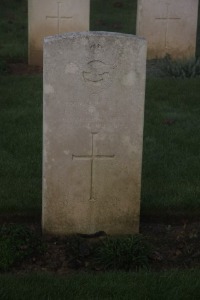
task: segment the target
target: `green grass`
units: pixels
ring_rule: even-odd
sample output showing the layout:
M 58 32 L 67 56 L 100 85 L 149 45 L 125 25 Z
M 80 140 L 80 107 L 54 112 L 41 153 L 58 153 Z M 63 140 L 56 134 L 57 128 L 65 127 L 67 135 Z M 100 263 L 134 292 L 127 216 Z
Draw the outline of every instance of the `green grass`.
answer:
M 43 299 L 47 300 L 78 299 L 84 300 L 99 299 L 105 300 L 109 299 L 118 300 L 128 300 L 132 299 L 137 300 L 195 300 L 200 298 L 200 271 L 191 270 L 186 272 L 179 272 L 175 271 L 171 272 L 153 273 L 109 273 L 97 275 L 93 275 L 83 274 L 61 277 L 58 276 L 37 274 L 23 276 L 17 275 L 0 275 L 0 296 L 1 300 L 39 300 Z
M 28 22 L 27 17 L 27 0 L 0 0 L 0 41 L 1 39 L 0 48 L 0 61 L 4 60 L 8 62 L 22 62 L 27 61 L 27 56 L 28 46 L 27 42 L 28 38 L 27 25 Z
M 0 226 L 0 271 L 4 272 L 17 265 L 19 265 L 27 259 L 30 259 L 44 253 L 46 249 L 45 243 L 42 241 L 41 236 L 31 229 L 27 227 L 22 225 L 12 224 Z
M 200 88 L 198 79 L 185 80 L 163 79 L 147 79 L 143 165 L 142 190 L 142 214 L 165 216 L 184 214 L 193 215 L 198 214 L 200 207 L 200 189 L 199 185 L 200 171 L 200 118 L 200 104 L 199 100 Z M 42 79 L 40 75 L 30 76 L 8 76 L 0 76 L 0 209 L 1 213 L 11 212 L 28 214 L 41 212 L 42 152 Z M 82 274 L 62 277 L 44 274 L 35 274 L 23 276 L 10 274 L 0 275 L 0 300 L 53 299 L 89 299 L 104 299 L 177 300 L 195 300 L 200 298 L 200 271 L 196 270 L 155 273 L 103 273 L 99 275 Z M 5 72 L 7 63 L 22 62 L 27 62 L 27 0 L 0 0 L 0 38 L 1 42 L 0 47 L 0 73 Z M 128 33 L 135 33 L 136 15 L 136 0 L 91 0 L 91 30 L 112 31 Z M 200 17 L 198 26 L 197 53 L 200 56 Z M 123 8 L 114 7 L 114 2 L 123 2 Z M 4 263 L 10 263 L 10 258 L 7 254 Z M 0 250 L 9 254 L 7 247 Z
M 200 171 L 200 141 L 199 137 L 200 131 L 200 121 L 199 117 L 200 109 L 199 95 L 200 91 L 199 79 L 184 80 L 164 79 L 148 79 L 147 81 L 143 163 L 142 192 L 142 214 L 197 214 L 200 207 L 200 189 L 199 185 Z M 0 197 L 0 212 L 32 212 L 41 210 L 41 203 L 42 125 L 42 83 L 41 76 L 20 77 L 14 76 L 1 76 L 1 87 L 0 134 L 1 138 L 0 153 L 0 178 L 1 182 Z M 172 121 L 172 125 L 167 124 Z
M 1 184 L 0 195 L 0 212 L 6 212 L 16 211 L 19 212 L 27 211 L 31 212 L 41 210 L 41 189 L 42 135 L 42 83 L 41 76 L 31 76 L 27 77 L 23 76 L 2 76 L 0 79 L 1 84 L 0 103 L 1 107 L 0 112 L 0 135 L 1 139 L 0 148 L 0 180 Z
M 199 116 L 200 110 L 200 103 L 199 98 L 200 90 L 199 79 L 185 80 L 163 79 L 152 79 L 147 81 L 146 101 L 144 143 L 143 168 L 142 193 L 142 212 L 146 214 L 176 215 L 184 213 L 187 214 L 197 214 L 200 207 L 200 188 L 199 184 L 200 172 L 200 141 L 199 137 L 200 133 L 200 120 Z
M 129 236 L 108 237 L 103 240 L 97 247 L 94 251 L 94 257 L 96 262 L 102 269 L 107 270 L 123 270 L 127 271 L 136 270 L 146 269 L 147 270 L 150 266 L 150 262 L 149 258 L 152 253 L 152 247 L 144 236 L 138 234 L 138 235 Z
M 137 4 L 137 0 L 125 0 L 121 1 L 111 0 L 91 0 L 91 12 L 90 27 L 92 31 L 104 31 L 119 32 L 126 33 L 135 34 L 136 28 L 136 20 Z M 123 7 L 116 7 L 116 3 L 122 2 Z
M 200 109 L 199 99 L 200 87 L 198 79 L 185 80 L 163 79 L 147 79 L 145 122 L 142 191 L 142 214 L 197 214 L 200 207 L 200 189 L 199 185 L 200 171 L 199 139 L 200 127 L 199 115 Z M 1 139 L 0 148 L 0 180 L 1 184 L 0 195 L 0 212 L 22 212 L 29 213 L 41 211 L 42 145 L 42 76 L 12 76 L 0 76 L 0 135 Z M 0 0 L 0 39 L 4 41 L 0 47 L 0 72 L 2 65 L 2 61 L 10 62 L 23 61 L 27 60 L 27 0 Z M 126 0 L 122 1 L 109 0 L 91 0 L 91 30 L 102 30 L 119 31 L 129 33 L 135 33 L 136 0 Z M 113 5 L 118 2 L 122 2 L 123 7 L 119 8 Z M 172 125 L 167 124 L 172 121 Z

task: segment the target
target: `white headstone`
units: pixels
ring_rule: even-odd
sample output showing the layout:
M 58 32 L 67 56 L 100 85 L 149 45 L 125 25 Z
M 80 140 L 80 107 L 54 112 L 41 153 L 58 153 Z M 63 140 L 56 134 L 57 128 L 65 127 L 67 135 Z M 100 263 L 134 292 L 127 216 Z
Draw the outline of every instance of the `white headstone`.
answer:
M 45 233 L 57 234 L 86 233 L 93 233 L 101 230 L 111 234 L 128 234 L 138 232 L 139 224 L 142 151 L 146 61 L 146 41 L 133 35 L 101 32 L 91 33 L 71 33 L 46 38 L 44 44 L 44 111 L 43 184 L 43 229 Z
M 137 21 L 137 35 L 141 36 L 146 38 L 148 43 L 148 59 L 157 58 L 161 58 L 168 54 L 173 58 L 189 58 L 195 56 L 196 44 L 197 23 L 198 11 L 198 0 L 138 0 Z
M 90 0 L 28 0 L 28 15 L 29 47 L 29 64 L 42 66 L 43 48 L 43 40 L 45 36 L 50 36 L 61 33 L 67 32 L 88 31 L 89 27 L 90 17 L 89 19 L 90 11 Z

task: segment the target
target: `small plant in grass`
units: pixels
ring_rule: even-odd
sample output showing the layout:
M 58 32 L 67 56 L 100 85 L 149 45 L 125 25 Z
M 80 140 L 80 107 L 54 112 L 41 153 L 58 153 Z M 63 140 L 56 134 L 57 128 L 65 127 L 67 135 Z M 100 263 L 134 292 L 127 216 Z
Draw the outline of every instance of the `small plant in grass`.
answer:
M 149 267 L 149 257 L 151 253 L 151 247 L 147 242 L 142 235 L 138 234 L 136 235 L 130 235 L 123 237 L 108 237 L 102 241 L 102 244 L 97 247 L 95 256 L 96 262 L 107 270 L 109 269 L 116 270 L 124 270 L 128 271 L 130 270 L 137 269 L 136 270 Z
M 176 78 L 193 78 L 199 76 L 200 76 L 200 58 L 191 59 L 187 60 L 172 60 L 170 56 L 171 55 L 166 55 L 166 57 L 162 60 L 161 67 L 162 71 L 168 76 Z
M 11 224 L 9 225 L 3 225 L 0 230 L 0 270 L 5 271 L 9 270 L 13 265 L 21 262 L 25 259 L 37 255 L 41 254 L 45 251 L 45 246 L 40 237 L 33 231 L 26 226 L 20 225 Z

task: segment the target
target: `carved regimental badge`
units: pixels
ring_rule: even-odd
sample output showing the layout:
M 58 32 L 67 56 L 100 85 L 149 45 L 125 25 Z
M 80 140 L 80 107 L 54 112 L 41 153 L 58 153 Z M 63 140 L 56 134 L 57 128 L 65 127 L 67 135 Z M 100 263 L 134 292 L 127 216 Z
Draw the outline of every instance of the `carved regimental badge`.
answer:
M 97 83 L 97 84 L 109 80 L 110 70 L 111 66 L 106 64 L 103 62 L 99 60 L 95 60 L 88 62 L 87 67 L 85 71 L 83 71 L 83 75 L 84 81 L 88 82 Z
M 90 55 L 92 59 L 88 61 L 82 71 L 82 75 L 84 82 L 90 85 L 97 87 L 107 87 L 111 85 L 114 77 L 114 72 L 117 67 L 118 62 L 121 51 L 117 51 L 113 50 L 113 55 L 109 57 L 105 56 L 105 51 L 103 43 L 99 42 L 100 43 L 92 43 L 88 45 L 90 49 Z

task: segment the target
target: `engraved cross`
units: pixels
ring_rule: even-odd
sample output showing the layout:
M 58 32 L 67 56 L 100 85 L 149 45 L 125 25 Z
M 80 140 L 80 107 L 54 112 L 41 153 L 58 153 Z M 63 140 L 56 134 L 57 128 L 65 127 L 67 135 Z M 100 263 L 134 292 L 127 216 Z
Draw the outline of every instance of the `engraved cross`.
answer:
M 168 46 L 168 41 L 169 25 L 169 21 L 172 20 L 179 20 L 182 18 L 176 17 L 171 17 L 170 15 L 170 11 L 169 9 L 170 3 L 168 3 L 166 4 L 167 8 L 166 17 L 156 17 L 155 20 L 162 20 L 160 21 L 164 20 L 165 22 L 165 47 L 167 50 Z
M 61 10 L 62 2 L 57 2 L 57 15 L 55 16 L 46 16 L 46 19 L 57 19 L 57 32 L 60 33 L 60 23 L 62 19 L 66 19 L 68 20 L 72 19 L 72 16 L 66 17 L 68 16 L 61 16 Z
M 95 137 L 98 133 L 94 132 L 92 132 L 91 151 L 91 155 L 72 155 L 72 160 L 86 160 L 90 161 L 90 197 L 89 201 L 95 201 L 94 196 L 94 161 L 97 159 L 107 160 L 108 159 L 112 159 L 116 156 L 114 155 L 103 155 L 95 154 L 94 151 L 95 153 L 94 149 Z

